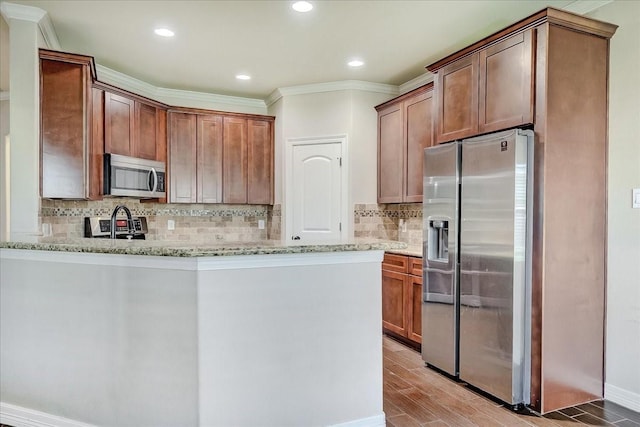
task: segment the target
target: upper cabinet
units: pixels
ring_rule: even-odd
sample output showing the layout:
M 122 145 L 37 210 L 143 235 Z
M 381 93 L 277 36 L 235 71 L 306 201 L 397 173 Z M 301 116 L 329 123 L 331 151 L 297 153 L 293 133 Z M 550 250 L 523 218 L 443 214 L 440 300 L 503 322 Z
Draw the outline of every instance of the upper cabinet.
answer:
M 533 123 L 534 106 L 533 101 L 534 51 L 532 43 L 532 30 L 530 28 L 494 44 L 464 56 L 437 69 L 435 81 L 435 90 L 437 97 L 435 113 L 436 133 L 436 141 L 440 143 L 460 139 L 479 134 Z
M 104 99 L 104 138 L 105 152 L 109 153 L 160 161 L 166 160 L 166 110 L 126 95 L 115 93 L 105 90 Z
M 273 204 L 273 117 L 222 113 L 199 110 L 181 109 L 169 112 L 169 172 L 170 178 L 169 201 L 177 203 Z
M 97 138 L 92 125 L 92 116 L 101 106 L 94 107 L 94 97 L 100 102 L 100 93 L 93 93 L 91 86 L 95 73 L 92 58 L 88 57 L 45 50 L 40 50 L 40 156 L 40 184 L 41 196 L 45 198 L 95 199 L 100 197 L 101 177 L 93 174 L 90 168 L 96 158 L 102 155 L 102 140 Z
M 423 149 L 432 145 L 433 132 L 432 127 L 432 112 L 433 108 L 432 99 L 433 87 L 429 84 L 377 106 L 378 120 L 378 203 L 389 203 L 418 202 L 422 201 L 422 169 Z

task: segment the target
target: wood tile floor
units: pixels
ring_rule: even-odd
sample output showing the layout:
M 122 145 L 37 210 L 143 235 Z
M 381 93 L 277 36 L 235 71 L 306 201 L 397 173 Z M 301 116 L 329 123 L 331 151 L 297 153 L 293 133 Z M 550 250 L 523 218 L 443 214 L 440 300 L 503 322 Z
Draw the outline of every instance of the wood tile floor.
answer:
M 383 340 L 384 370 L 384 409 L 387 420 L 387 427 L 410 427 L 427 426 L 431 427 L 502 426 L 580 427 L 586 425 L 599 426 L 640 427 L 640 414 L 607 401 L 600 401 L 569 408 L 540 417 L 534 414 L 516 414 L 497 403 L 424 366 L 421 356 L 418 352 L 385 336 Z

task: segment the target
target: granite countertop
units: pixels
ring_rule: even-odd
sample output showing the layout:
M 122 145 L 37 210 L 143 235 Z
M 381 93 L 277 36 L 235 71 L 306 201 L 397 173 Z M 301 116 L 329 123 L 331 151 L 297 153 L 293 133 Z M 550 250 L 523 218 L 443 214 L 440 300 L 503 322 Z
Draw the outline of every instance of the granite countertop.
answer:
M 422 248 L 420 245 L 409 245 L 404 248 L 395 248 L 387 249 L 386 252 L 396 254 L 417 257 L 423 257 Z
M 0 242 L 0 248 L 33 250 L 96 253 L 180 257 L 199 257 L 264 254 L 287 254 L 354 251 L 381 250 L 386 251 L 407 249 L 407 244 L 402 242 L 370 239 L 354 239 L 347 242 L 328 243 L 308 245 L 287 245 L 280 241 L 240 242 L 208 243 L 192 243 L 184 241 L 134 240 L 130 241 L 122 240 L 79 238 L 71 239 L 41 238 L 37 243 L 17 242 Z

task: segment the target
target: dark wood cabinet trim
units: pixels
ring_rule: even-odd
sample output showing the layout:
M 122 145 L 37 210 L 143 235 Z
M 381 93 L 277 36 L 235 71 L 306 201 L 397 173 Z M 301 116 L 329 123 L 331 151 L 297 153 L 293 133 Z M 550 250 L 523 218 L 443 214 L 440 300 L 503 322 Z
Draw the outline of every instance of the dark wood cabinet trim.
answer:
M 137 94 L 117 87 L 107 83 L 105 83 L 97 80 L 93 82 L 93 87 L 104 90 L 104 91 L 114 93 L 127 98 L 149 105 L 153 106 L 157 108 L 166 109 L 172 108 L 168 105 L 163 103 Z
M 433 89 L 434 82 L 430 82 L 425 85 L 408 92 L 377 105 L 374 108 L 378 111 L 382 110 L 386 108 L 391 105 L 402 102 L 415 96 L 417 96 L 432 89 Z
M 244 113 L 227 112 L 223 111 L 202 109 L 185 107 L 170 107 L 169 112 L 189 113 L 194 114 L 215 115 L 219 115 L 227 117 L 233 117 L 245 119 L 266 120 L 275 121 L 275 116 L 264 115 Z

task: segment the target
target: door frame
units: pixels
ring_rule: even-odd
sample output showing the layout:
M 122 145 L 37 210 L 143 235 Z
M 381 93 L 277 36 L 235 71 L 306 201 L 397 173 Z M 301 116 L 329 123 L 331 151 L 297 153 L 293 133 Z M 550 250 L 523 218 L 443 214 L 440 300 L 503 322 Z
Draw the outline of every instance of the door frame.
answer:
M 341 205 L 340 212 L 342 225 L 339 240 L 342 242 L 346 241 L 350 235 L 351 227 L 349 223 L 349 179 L 348 138 L 347 134 L 325 136 L 309 137 L 287 138 L 285 146 L 285 156 L 284 160 L 285 178 L 284 182 L 285 192 L 283 215 L 285 219 L 283 239 L 283 243 L 287 245 L 305 244 L 304 242 L 296 243 L 291 238 L 293 231 L 293 218 L 291 214 L 293 210 L 293 152 L 295 146 L 310 145 L 316 145 L 334 143 L 339 143 L 341 148 L 341 156 L 342 160 L 341 171 L 341 190 L 340 201 Z

